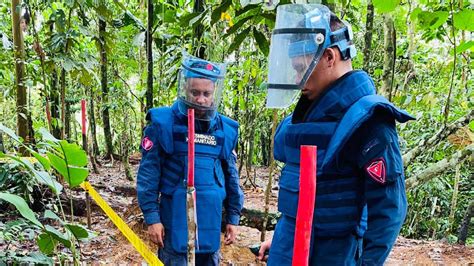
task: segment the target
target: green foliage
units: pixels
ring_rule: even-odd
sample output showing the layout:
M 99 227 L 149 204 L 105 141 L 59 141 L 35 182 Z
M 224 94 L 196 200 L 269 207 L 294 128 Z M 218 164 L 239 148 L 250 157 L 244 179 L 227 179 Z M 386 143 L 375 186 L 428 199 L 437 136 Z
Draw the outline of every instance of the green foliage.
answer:
M 0 124 L 0 132 L 5 132 L 14 140 L 31 152 L 35 152 L 39 163 L 35 167 L 28 159 L 9 154 L 8 155 L 2 154 L 3 158 L 7 158 L 29 170 L 29 174 L 35 177 L 38 183 L 47 184 L 58 198 L 62 188 L 53 178 L 50 172 L 54 169 L 64 178 L 70 188 L 78 185 L 84 181 L 88 175 L 87 164 L 88 162 L 86 153 L 76 144 L 54 138 L 49 132 L 43 129 L 38 131 L 42 133 L 44 142 L 41 146 L 46 149 L 46 155 L 44 156 L 36 152 L 30 147 L 24 144 L 20 138 L 16 136 L 14 132 Z M 45 218 L 52 219 L 56 221 L 62 226 L 59 230 L 48 224 L 41 223 L 23 198 L 14 194 L 4 192 L 0 192 L 0 199 L 14 205 L 17 211 L 32 224 L 41 230 L 36 241 L 41 252 L 46 255 L 54 255 L 57 251 L 57 246 L 61 244 L 72 252 L 73 260 L 77 261 L 80 255 L 76 250 L 76 241 L 87 241 L 96 235 L 79 224 L 70 223 L 65 221 L 65 214 L 62 212 L 62 219 L 51 210 L 46 210 L 44 214 Z M 0 180 L 6 179 L 2 173 Z M 13 259 L 14 255 L 10 254 L 8 258 Z M 61 201 L 58 200 L 61 210 L 62 211 Z
M 34 213 L 29 207 L 28 205 L 23 198 L 13 194 L 0 192 L 0 199 L 9 202 L 9 203 L 14 205 L 21 215 L 32 223 L 40 227 L 43 225 L 37 220 L 37 219 Z
M 374 0 L 372 1 L 374 6 L 377 10 L 378 11 L 382 13 L 385 13 L 394 11 L 396 7 L 400 4 L 400 0 Z
M 142 134 L 147 73 L 145 34 L 147 19 L 145 2 L 121 1 L 69 1 L 63 2 L 30 0 L 26 2 L 35 16 L 25 35 L 27 86 L 29 93 L 29 111 L 37 142 L 37 146 L 24 145 L 11 129 L 16 125 L 13 55 L 11 44 L 11 19 L 8 1 L 0 2 L 0 33 L 7 37 L 6 46 L 0 41 L 0 132 L 9 136 L 5 141 L 7 155 L 2 155 L 9 163 L 0 167 L 0 191 L 16 194 L 31 203 L 31 191 L 35 185 L 45 185 L 56 195 L 67 192 L 68 187 L 78 186 L 88 175 L 85 155 L 75 143 L 81 143 L 79 123 L 74 119 L 78 114 L 80 99 L 93 100 L 99 150 L 104 151 L 102 111 L 109 108 L 115 151 L 122 151 L 127 146 L 133 152 L 137 152 Z M 275 23 L 275 7 L 292 1 L 225 1 L 205 1 L 204 12 L 194 12 L 190 1 L 154 1 L 153 30 L 153 78 L 154 106 L 170 105 L 176 97 L 176 81 L 183 49 L 191 54 L 199 47 L 204 47 L 206 59 L 228 63 L 223 99 L 219 111 L 239 121 L 240 125 L 240 137 L 237 149 L 244 176 L 251 175 L 251 167 L 269 163 L 272 117 L 271 111 L 265 109 L 265 83 L 271 32 Z M 393 16 L 396 30 L 396 47 L 392 101 L 417 117 L 417 121 L 399 126 L 402 153 L 406 152 L 434 134 L 444 125 L 461 117 L 474 108 L 473 79 L 472 41 L 473 13 L 471 4 L 465 1 L 425 1 L 373 0 L 375 14 L 369 69 L 377 88 L 381 86 L 384 55 L 383 13 Z M 462 184 L 453 220 L 448 219 L 454 184 L 453 171 L 449 169 L 443 174 L 407 193 L 410 206 L 406 224 L 402 231 L 405 236 L 420 238 L 441 238 L 455 235 L 474 185 L 466 181 L 472 173 L 468 165 L 463 165 Z M 362 68 L 367 1 L 330 0 L 325 2 L 331 4 L 334 12 L 352 24 L 355 36 L 354 42 L 359 52 L 353 62 L 354 68 Z M 60 95 L 60 74 L 64 68 L 66 84 L 65 98 L 69 108 L 71 131 L 67 137 L 68 141 L 55 139 L 45 130 L 36 130 L 48 127 L 45 113 L 46 101 L 61 114 L 61 105 L 53 100 Z M 406 168 L 406 178 L 412 178 L 434 163 L 463 148 L 443 139 L 439 144 L 424 148 L 424 152 Z M 53 212 L 46 212 L 44 216 L 63 226 L 55 232 L 42 231 L 41 243 L 45 252 L 53 252 L 70 237 L 81 238 L 85 234 L 81 229 L 67 224 Z M 107 22 L 105 41 L 108 62 L 108 102 L 100 87 L 100 72 L 99 35 L 97 22 L 100 18 Z M 37 161 L 33 162 L 12 154 L 20 146 L 25 147 Z M 45 55 L 44 63 L 32 47 L 38 39 Z M 52 118 L 52 125 L 66 126 L 58 116 Z M 64 187 L 55 179 L 55 174 L 60 174 L 68 184 Z M 203 34 L 199 40 L 194 36 L 194 30 L 202 26 Z M 278 113 L 279 120 L 291 112 L 291 108 Z M 438 199 L 432 215 L 434 196 Z M 447 105 L 449 110 L 446 122 L 444 114 Z M 469 128 L 474 132 L 474 125 L 471 121 Z M 448 99 L 451 83 L 453 88 Z

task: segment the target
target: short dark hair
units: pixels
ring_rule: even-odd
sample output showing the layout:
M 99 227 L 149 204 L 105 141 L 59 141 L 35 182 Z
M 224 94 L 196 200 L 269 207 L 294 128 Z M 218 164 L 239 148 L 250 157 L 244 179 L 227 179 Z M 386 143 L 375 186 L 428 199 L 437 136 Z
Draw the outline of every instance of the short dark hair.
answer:
M 332 32 L 336 31 L 342 28 L 346 27 L 346 26 L 335 14 L 331 12 L 330 19 L 330 28 Z

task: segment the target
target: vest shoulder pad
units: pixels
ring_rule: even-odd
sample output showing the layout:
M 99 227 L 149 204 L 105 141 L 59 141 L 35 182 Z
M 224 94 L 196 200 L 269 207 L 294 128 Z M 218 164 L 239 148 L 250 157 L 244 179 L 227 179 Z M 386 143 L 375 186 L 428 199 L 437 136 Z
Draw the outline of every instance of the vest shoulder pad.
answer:
M 278 125 L 275 132 L 274 141 L 274 146 L 273 155 L 275 159 L 281 162 L 286 162 L 285 151 L 285 134 L 287 127 L 287 125 L 291 123 L 292 119 L 292 115 L 289 116 L 285 118 L 284 118 L 282 122 Z
M 223 130 L 224 131 L 225 139 L 222 151 L 222 156 L 225 158 L 229 158 L 230 155 L 237 144 L 238 134 L 239 123 L 236 121 L 232 119 L 222 115 L 219 115 L 220 119 L 221 118 Z
M 173 151 L 173 135 L 172 131 L 173 125 L 173 113 L 171 108 L 167 107 L 160 107 L 158 108 L 153 108 L 149 110 L 146 116 L 146 120 L 153 124 L 157 126 L 159 135 L 158 140 L 161 146 L 166 153 L 171 154 Z
M 401 123 L 405 123 L 409 120 L 415 120 L 412 116 L 405 111 L 397 108 L 385 98 L 379 95 L 369 95 L 361 98 L 353 104 L 351 106 L 344 115 L 329 143 L 324 161 L 322 167 L 328 166 L 333 160 L 351 136 L 363 123 L 371 118 L 374 114 L 382 109 L 387 113 L 395 120 Z

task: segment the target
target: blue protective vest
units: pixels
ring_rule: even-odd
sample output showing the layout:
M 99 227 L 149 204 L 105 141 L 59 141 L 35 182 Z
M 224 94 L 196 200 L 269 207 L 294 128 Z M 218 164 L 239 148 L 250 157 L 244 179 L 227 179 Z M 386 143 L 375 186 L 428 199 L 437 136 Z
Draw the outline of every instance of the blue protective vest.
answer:
M 224 175 L 220 159 L 228 159 L 236 145 L 238 130 L 238 123 L 222 115 L 218 115 L 215 119 L 210 122 L 210 128 L 214 128 L 209 133 L 195 134 L 195 179 L 198 238 L 196 242 L 196 253 L 211 253 L 217 251 L 220 246 L 220 234 L 223 202 L 226 196 Z M 170 238 L 173 249 L 177 252 L 186 253 L 187 249 L 187 234 L 186 203 L 188 149 L 187 136 L 187 117 L 179 112 L 176 103 L 170 108 L 166 107 L 154 108 L 149 111 L 151 121 L 158 125 L 159 131 L 158 141 L 163 151 L 164 151 L 160 187 L 160 206 L 161 220 L 167 231 L 166 237 Z
M 276 159 L 285 163 L 281 173 L 279 184 L 278 208 L 282 214 L 295 218 L 298 204 L 300 160 L 300 145 L 314 145 L 318 146 L 317 159 L 317 191 L 314 216 L 313 231 L 316 236 L 327 237 L 342 236 L 353 233 L 363 237 L 367 224 L 367 212 L 363 197 L 362 185 L 364 181 L 357 170 L 350 166 L 340 165 L 337 161 L 339 153 L 347 141 L 363 122 L 371 118 L 376 110 L 383 109 L 400 122 L 405 122 L 412 118 L 405 111 L 399 110 L 384 98 L 375 94 L 374 84 L 370 77 L 363 71 L 353 71 L 337 81 L 309 108 L 301 123 L 292 123 L 292 114 L 283 120 L 276 131 L 274 155 Z

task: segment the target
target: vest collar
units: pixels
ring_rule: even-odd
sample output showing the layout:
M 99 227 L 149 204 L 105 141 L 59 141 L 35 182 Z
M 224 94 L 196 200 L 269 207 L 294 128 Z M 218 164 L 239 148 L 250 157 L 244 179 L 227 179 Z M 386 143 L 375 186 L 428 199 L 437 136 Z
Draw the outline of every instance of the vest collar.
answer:
M 336 121 L 340 119 L 348 108 L 355 102 L 362 97 L 368 95 L 375 94 L 375 89 L 373 81 L 366 72 L 358 70 L 356 71 L 350 71 L 337 80 L 326 89 L 321 96 L 312 102 L 303 96 L 300 98 L 293 114 L 292 122 L 295 123 L 301 122 L 328 121 Z
M 196 119 L 195 120 L 195 132 L 198 133 L 211 133 L 218 129 L 218 123 L 219 115 L 216 115 L 215 118 L 209 121 L 204 121 Z M 171 107 L 172 110 L 175 118 L 175 123 L 187 126 L 188 117 L 180 111 L 178 105 L 177 101 L 175 101 Z

